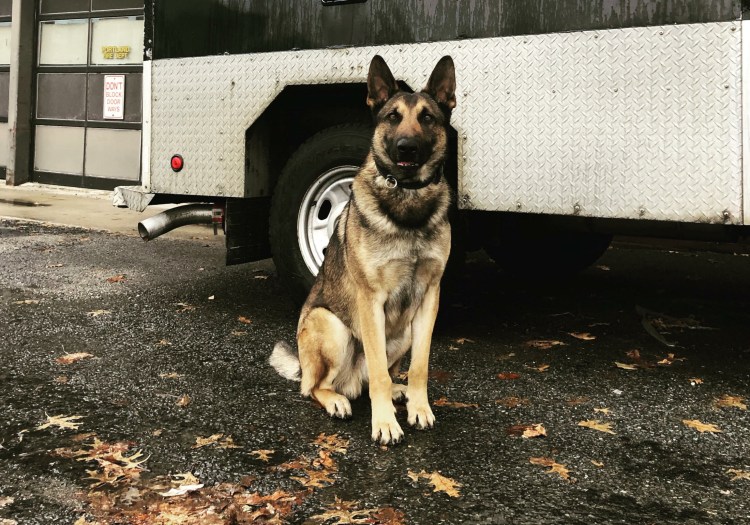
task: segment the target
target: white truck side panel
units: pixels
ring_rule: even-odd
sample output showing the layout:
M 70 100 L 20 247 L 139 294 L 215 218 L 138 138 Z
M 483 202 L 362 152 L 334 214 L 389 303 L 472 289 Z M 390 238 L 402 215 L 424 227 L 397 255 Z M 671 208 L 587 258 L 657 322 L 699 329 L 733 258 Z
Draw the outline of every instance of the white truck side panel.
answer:
M 459 133 L 459 206 L 467 209 L 696 222 L 743 223 L 741 26 L 739 22 L 730 22 L 578 32 L 390 46 L 284 52 L 154 61 L 152 67 L 152 116 L 150 192 L 245 197 L 245 132 L 286 85 L 364 82 L 372 55 L 382 54 L 396 76 L 415 88 L 421 88 L 441 55 L 452 54 L 457 68 L 458 104 L 451 121 Z M 169 159 L 175 152 L 185 156 L 185 170 L 176 174 L 169 169 Z

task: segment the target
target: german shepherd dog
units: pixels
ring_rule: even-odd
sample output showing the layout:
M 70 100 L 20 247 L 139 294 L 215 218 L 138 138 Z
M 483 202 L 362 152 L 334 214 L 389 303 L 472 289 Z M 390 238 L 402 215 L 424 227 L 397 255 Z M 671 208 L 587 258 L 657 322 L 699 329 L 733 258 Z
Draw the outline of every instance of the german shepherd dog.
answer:
M 406 400 L 409 424 L 421 429 L 433 427 L 435 420 L 427 395 L 428 365 L 432 334 L 438 308 L 440 284 L 451 246 L 451 233 L 447 215 L 452 193 L 442 174 L 447 145 L 447 125 L 456 102 L 454 65 L 451 56 L 444 56 L 435 67 L 423 92 L 413 93 L 401 91 L 383 58 L 375 55 L 369 67 L 367 100 L 376 124 L 370 152 L 353 182 L 351 199 L 339 217 L 316 280 L 301 311 L 297 332 L 298 354 L 285 342 L 276 343 L 269 362 L 284 378 L 301 381 L 301 393 L 318 401 L 332 417 L 347 418 L 352 414 L 350 400 L 360 396 L 364 384 L 368 383 L 372 409 L 372 439 L 386 445 L 400 442 L 404 434 L 395 416 L 394 401 Z M 399 372 L 401 360 L 411 347 L 412 353 L 407 386 L 391 381 Z

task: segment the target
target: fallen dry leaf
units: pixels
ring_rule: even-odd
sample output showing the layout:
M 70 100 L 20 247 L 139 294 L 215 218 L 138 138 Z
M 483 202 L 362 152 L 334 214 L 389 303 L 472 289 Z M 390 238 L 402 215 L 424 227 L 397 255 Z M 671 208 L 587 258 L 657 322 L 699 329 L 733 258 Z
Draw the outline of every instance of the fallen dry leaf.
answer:
M 458 338 L 454 340 L 456 343 L 462 345 L 468 342 L 469 343 L 475 343 L 475 341 L 471 339 L 461 337 L 463 338 Z
M 445 383 L 452 379 L 454 375 L 453 373 L 442 370 L 430 370 L 427 376 L 431 379 L 433 379 L 439 383 Z M 408 378 L 408 373 L 406 377 Z
M 178 313 L 195 310 L 196 306 L 186 303 L 181 302 L 179 303 L 175 303 L 175 305 L 180 307 L 180 309 L 176 311 L 178 312 Z
M 703 380 L 700 378 L 690 378 L 689 380 L 692 385 L 698 385 L 703 384 Z
M 156 346 L 171 346 L 172 344 L 171 342 L 165 339 L 162 339 L 155 343 Z
M 507 397 L 503 398 L 497 399 L 496 398 L 495 403 L 500 404 L 508 408 L 516 408 L 520 406 L 524 406 L 530 403 L 529 399 L 525 398 L 513 397 Z
M 508 434 L 513 436 L 525 438 L 546 437 L 547 433 L 545 427 L 541 424 L 533 424 L 529 425 L 514 425 L 508 428 Z
M 58 376 L 54 378 L 54 382 L 62 384 L 66 384 L 69 382 L 69 378 L 66 376 Z
M 27 299 L 26 300 L 22 300 L 16 301 L 12 304 L 21 305 L 32 305 L 39 304 L 40 300 Z
M 594 460 L 590 460 L 591 463 L 595 466 L 599 468 L 600 468 L 604 467 L 604 464 L 605 463 Z
M 98 317 L 103 315 L 107 315 L 111 313 L 111 311 L 107 310 L 99 309 L 101 310 L 96 310 L 88 312 L 86 314 L 92 317 Z
M 256 451 L 251 451 L 250 454 L 255 455 L 258 459 L 262 461 L 267 462 L 270 460 L 270 456 L 274 454 L 276 452 L 273 450 L 254 450 Z
M 733 396 L 726 394 L 715 400 L 715 406 L 722 408 L 731 408 L 729 407 L 737 408 L 741 410 L 747 410 L 747 405 L 743 402 L 745 398 L 738 396 Z
M 575 406 L 583 404 L 590 402 L 590 398 L 589 398 L 585 396 L 577 396 L 579 397 L 574 397 L 567 400 L 566 399 L 566 404 L 569 406 Z
M 568 336 L 569 335 L 580 340 L 588 341 L 595 340 L 596 336 L 586 332 L 568 332 Z
M 682 357 L 679 357 L 681 358 L 676 357 L 674 353 L 668 353 L 667 357 L 657 362 L 658 365 L 661 365 L 666 366 L 671 365 L 676 361 L 683 361 L 686 359 Z
M 182 394 L 184 395 L 180 396 L 176 402 L 176 405 L 182 407 L 186 407 L 190 404 L 192 400 L 190 396 L 187 394 Z
M 470 404 L 459 402 L 452 401 L 448 401 L 446 397 L 444 396 L 432 402 L 434 406 L 437 406 L 455 408 L 477 408 L 480 406 L 477 404 Z
M 744 480 L 750 480 L 750 471 L 741 470 L 733 469 L 728 469 L 727 472 L 733 475 L 732 479 L 729 481 L 736 481 L 741 479 Z
M 526 368 L 542 373 L 547 371 L 550 367 L 550 365 L 548 364 L 542 364 L 542 365 L 534 367 L 535 366 L 528 366 L 527 364 Z
M 585 421 L 578 422 L 578 426 L 588 428 L 602 432 L 611 434 L 615 434 L 611 427 L 611 423 L 606 423 L 599 420 L 589 420 Z
M 160 378 L 169 379 L 178 379 L 184 377 L 184 374 L 180 374 L 175 372 L 170 372 L 172 373 L 160 373 L 159 376 Z M 189 400 L 188 398 L 188 402 L 189 404 Z
M 126 276 L 124 275 L 115 275 L 117 276 L 113 276 L 106 279 L 106 282 L 111 283 L 117 283 L 122 282 L 126 280 Z
M 682 420 L 683 424 L 698 431 L 698 432 L 703 433 L 707 432 L 710 433 L 719 433 L 723 432 L 719 428 L 712 424 L 707 424 L 703 423 L 698 420 Z
M 59 364 L 66 365 L 71 364 L 78 361 L 88 358 L 93 357 L 93 355 L 89 353 L 85 352 L 78 352 L 76 353 L 67 353 L 60 357 L 54 360 Z
M 610 415 L 611 414 L 611 410 L 607 408 L 593 408 L 594 412 L 602 413 L 606 415 Z
M 142 452 L 134 452 L 129 455 L 124 455 L 130 448 L 130 443 L 120 442 L 111 444 L 102 441 L 95 437 L 93 442 L 87 445 L 87 449 L 72 450 L 68 449 L 56 449 L 56 454 L 65 457 L 77 458 L 77 461 L 96 462 L 98 470 L 87 470 L 88 478 L 94 480 L 92 487 L 107 485 L 116 486 L 124 484 L 130 485 L 139 480 L 141 472 L 145 470 L 144 463 L 149 459 L 143 457 Z
M 242 323 L 250 325 L 253 321 L 250 319 L 244 316 L 239 316 L 237 320 Z
M 334 502 L 328 505 L 325 509 L 323 513 L 312 516 L 305 522 L 313 524 L 322 524 L 324 523 L 333 525 L 340 524 L 365 524 L 384 523 L 375 519 L 376 513 L 380 512 L 384 509 L 372 508 L 367 508 L 363 509 L 359 508 L 361 504 L 355 501 L 345 501 L 336 496 Z
M 550 349 L 556 346 L 563 346 L 566 344 L 557 340 L 531 340 L 524 343 L 525 346 L 545 350 Z
M 192 473 L 188 472 L 186 473 L 174 474 L 170 481 L 171 487 L 165 492 L 156 492 L 163 497 L 170 497 L 181 496 L 198 490 L 204 487 L 204 484 L 200 483 L 198 479 Z
M 511 372 L 498 373 L 497 378 L 503 380 L 515 380 L 520 378 L 521 376 L 520 374 Z
M 459 489 L 462 485 L 454 480 L 444 476 L 437 472 L 428 473 L 423 470 L 418 473 L 408 470 L 407 474 L 409 478 L 416 482 L 420 479 L 424 479 L 433 485 L 433 492 L 443 492 L 452 497 L 456 498 L 460 497 Z
M 638 369 L 637 365 L 632 364 L 628 364 L 616 361 L 615 360 L 615 364 L 618 368 L 631 371 L 633 370 L 637 370 Z
M 248 333 L 247 331 L 241 330 L 243 331 L 237 330 L 231 332 L 231 335 L 235 336 L 240 337 L 246 336 Z
M 236 448 L 243 448 L 233 442 L 233 438 L 229 436 L 224 437 L 224 434 L 218 433 L 205 438 L 199 437 L 196 438 L 196 443 L 190 448 L 196 449 L 211 445 L 215 445 L 219 448 L 225 449 Z
M 10 497 L 0 497 L 0 509 L 13 503 L 14 502 L 14 498 Z
M 565 465 L 557 463 L 553 460 L 549 458 L 545 457 L 533 457 L 529 460 L 532 464 L 550 468 L 551 469 L 545 472 L 548 474 L 557 474 L 566 480 L 570 480 L 570 472 Z
M 56 416 L 49 416 L 45 414 L 47 418 L 47 422 L 39 426 L 34 430 L 40 430 L 55 426 L 62 429 L 71 429 L 76 430 L 83 424 L 77 421 L 78 419 L 82 419 L 84 417 L 79 415 L 69 416 L 58 415 Z

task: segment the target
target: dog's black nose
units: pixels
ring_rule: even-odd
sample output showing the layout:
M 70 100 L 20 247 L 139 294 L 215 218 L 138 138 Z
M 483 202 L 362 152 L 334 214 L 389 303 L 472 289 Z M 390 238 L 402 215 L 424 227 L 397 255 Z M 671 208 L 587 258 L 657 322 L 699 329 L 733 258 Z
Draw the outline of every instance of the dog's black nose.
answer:
M 404 156 L 413 157 L 417 155 L 418 149 L 418 144 L 416 140 L 412 138 L 401 138 L 397 143 L 397 148 L 400 156 Z

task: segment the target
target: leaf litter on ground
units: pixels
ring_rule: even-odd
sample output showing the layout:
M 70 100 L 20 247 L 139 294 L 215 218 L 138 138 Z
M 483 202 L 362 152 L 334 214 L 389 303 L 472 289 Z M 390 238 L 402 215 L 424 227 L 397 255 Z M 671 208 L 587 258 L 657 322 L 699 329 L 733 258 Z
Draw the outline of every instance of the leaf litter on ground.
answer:
M 423 470 L 421 470 L 418 474 L 410 469 L 407 472 L 408 477 L 415 482 L 417 482 L 421 479 L 428 481 L 433 487 L 433 492 L 443 492 L 449 496 L 456 498 L 460 497 L 459 489 L 463 486 L 451 478 L 444 476 L 436 471 L 429 473 Z
M 714 403 L 716 407 L 723 408 L 737 408 L 741 410 L 747 410 L 747 406 L 744 402 L 744 398 L 739 396 L 732 396 L 728 394 L 725 394 L 720 397 L 716 399 Z
M 586 421 L 582 421 L 578 423 L 578 427 L 579 426 L 605 433 L 613 434 L 614 436 L 615 432 L 612 429 L 611 423 L 606 423 L 599 420 L 588 420 Z
M 687 419 L 681 421 L 685 425 L 696 430 L 701 433 L 721 433 L 722 431 L 716 426 L 712 424 L 707 424 L 702 422 L 698 420 L 685 420 Z
M 305 523 L 316 524 L 327 524 L 331 525 L 342 524 L 401 525 L 405 523 L 405 517 L 403 512 L 392 507 L 378 508 L 361 508 L 361 504 L 356 501 L 345 501 L 336 496 L 333 502 L 327 505 L 323 512 L 319 514 L 311 516 Z
M 552 459 L 547 457 L 533 457 L 529 459 L 529 463 L 536 465 L 549 468 L 549 470 L 545 471 L 548 474 L 557 474 L 563 479 L 569 481 L 573 481 L 570 477 L 570 470 L 564 465 L 556 462 Z
M 88 358 L 95 357 L 91 354 L 86 352 L 78 352 L 74 353 L 67 353 L 62 356 L 55 359 L 56 363 L 64 365 L 68 365 L 81 360 Z
M 47 418 L 46 422 L 38 426 L 35 430 L 41 430 L 53 427 L 57 427 L 63 429 L 68 429 L 77 430 L 83 423 L 76 421 L 85 417 L 80 415 L 66 416 L 62 415 L 52 416 L 45 414 Z

